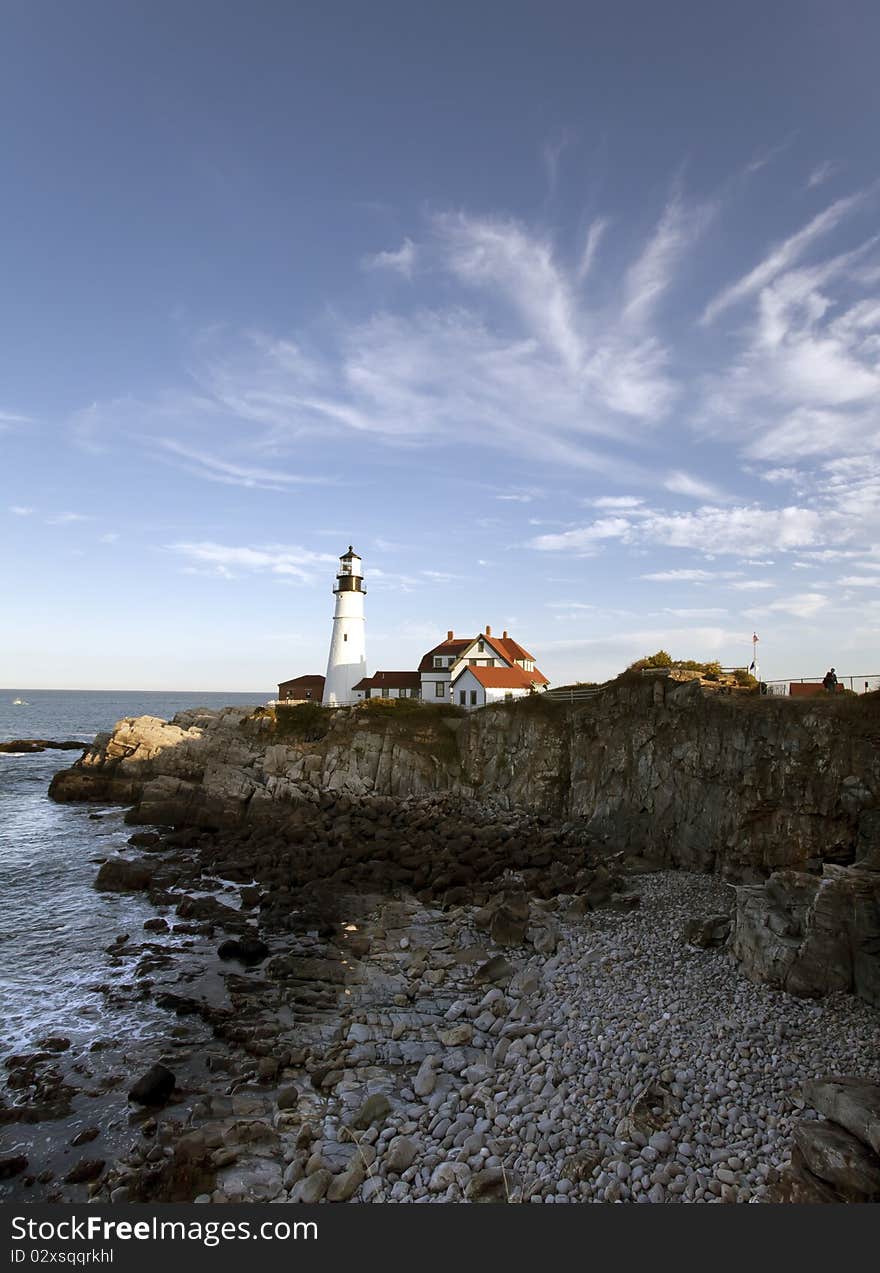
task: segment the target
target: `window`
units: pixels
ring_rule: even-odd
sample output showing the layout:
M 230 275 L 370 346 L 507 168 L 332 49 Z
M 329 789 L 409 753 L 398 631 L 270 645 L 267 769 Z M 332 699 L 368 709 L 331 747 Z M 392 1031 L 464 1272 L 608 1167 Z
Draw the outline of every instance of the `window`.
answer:
M 343 641 L 347 643 L 348 638 L 348 634 L 344 632 L 343 637 Z
M 365 699 L 369 700 L 371 696 L 371 691 L 368 687 L 364 692 L 364 695 Z
M 443 668 L 444 664 L 444 659 L 440 656 L 434 656 L 433 663 L 434 668 L 437 669 Z
M 471 705 L 477 705 L 477 691 L 471 689 L 470 694 L 470 701 Z
M 461 690 L 459 696 L 459 701 L 461 705 L 466 705 L 467 695 L 467 691 Z
M 484 643 L 482 640 L 478 642 L 478 652 L 483 654 L 485 647 Z
M 406 688 L 402 687 L 398 689 L 398 697 L 403 698 L 407 697 L 408 692 Z
M 445 697 L 445 686 L 444 682 L 435 682 L 435 697 Z
M 456 660 L 456 656 L 448 657 L 447 663 L 449 667 L 452 667 Z
M 469 658 L 467 663 L 471 666 L 475 666 L 479 664 L 479 660 L 475 658 Z
M 514 698 L 512 691 L 506 691 L 504 695 L 505 701 L 510 701 Z

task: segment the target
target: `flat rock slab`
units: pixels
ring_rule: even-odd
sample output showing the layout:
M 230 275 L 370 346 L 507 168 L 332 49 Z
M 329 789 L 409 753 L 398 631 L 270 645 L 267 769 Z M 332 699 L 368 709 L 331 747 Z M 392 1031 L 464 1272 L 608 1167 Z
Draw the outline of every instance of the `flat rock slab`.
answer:
M 824 1077 L 804 1083 L 803 1094 L 806 1102 L 827 1118 L 839 1124 L 880 1155 L 880 1084 L 853 1077 Z

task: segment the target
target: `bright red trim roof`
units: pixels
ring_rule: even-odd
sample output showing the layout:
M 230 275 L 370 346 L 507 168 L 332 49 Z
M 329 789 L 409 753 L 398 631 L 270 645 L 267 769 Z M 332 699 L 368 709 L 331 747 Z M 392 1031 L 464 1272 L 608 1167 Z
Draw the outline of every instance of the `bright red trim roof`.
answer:
M 528 688 L 534 685 L 548 684 L 548 680 L 537 669 L 532 672 L 527 672 L 518 666 L 503 668 L 467 665 L 453 681 L 453 686 L 457 683 L 461 676 L 468 672 L 472 673 L 479 683 L 485 688 Z

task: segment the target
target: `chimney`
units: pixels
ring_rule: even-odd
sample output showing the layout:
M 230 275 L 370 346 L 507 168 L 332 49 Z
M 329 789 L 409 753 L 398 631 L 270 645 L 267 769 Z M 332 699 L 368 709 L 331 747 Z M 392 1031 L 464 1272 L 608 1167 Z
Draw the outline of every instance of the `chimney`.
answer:
M 492 633 L 491 632 L 491 627 L 488 625 L 486 625 L 485 634 L 486 636 L 491 637 Z
M 454 634 L 453 630 L 448 630 L 447 635 L 447 641 L 451 641 L 453 639 L 454 635 Z
M 504 630 L 502 634 L 502 639 L 507 639 L 508 637 L 508 631 Z

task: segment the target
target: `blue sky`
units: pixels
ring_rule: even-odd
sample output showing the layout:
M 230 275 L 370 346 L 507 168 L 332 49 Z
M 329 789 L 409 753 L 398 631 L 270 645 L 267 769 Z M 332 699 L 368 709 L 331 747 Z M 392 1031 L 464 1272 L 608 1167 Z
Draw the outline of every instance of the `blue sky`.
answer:
M 26 687 L 262 689 L 295 674 L 325 670 L 336 558 L 351 542 L 365 559 L 370 669 L 409 667 L 448 630 L 510 629 L 554 682 L 605 677 L 660 645 L 679 656 L 746 662 L 757 630 L 763 676 L 880 672 L 880 161 L 878 155 L 880 8 L 871 3 L 389 3 L 56 3 L 18 0 L 5 4 L 0 59 L 3 194 L 0 212 L 1 685 Z

